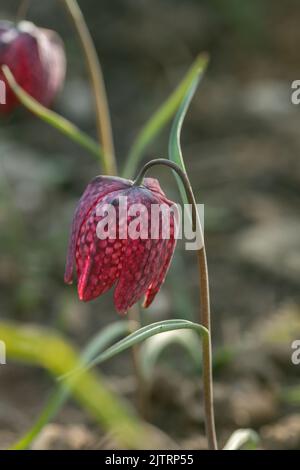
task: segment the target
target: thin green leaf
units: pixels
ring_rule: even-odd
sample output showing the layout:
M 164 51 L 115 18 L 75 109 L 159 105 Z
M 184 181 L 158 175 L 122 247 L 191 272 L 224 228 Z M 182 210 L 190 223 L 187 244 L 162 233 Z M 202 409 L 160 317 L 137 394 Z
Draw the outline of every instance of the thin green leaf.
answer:
M 106 349 L 109 345 L 119 337 L 125 335 L 129 334 L 131 330 L 130 322 L 126 320 L 119 321 L 115 321 L 104 328 L 97 334 L 91 339 L 85 348 L 81 356 L 81 360 L 83 364 L 86 364 L 101 351 Z
M 241 449 L 248 450 L 254 450 L 257 448 L 260 438 L 258 434 L 253 430 L 251 429 L 238 429 L 232 434 L 222 450 L 237 450 Z
M 184 97 L 194 81 L 194 79 L 203 73 L 206 67 L 208 60 L 206 55 L 202 53 L 197 59 L 177 87 L 169 97 L 146 123 L 139 133 L 130 150 L 124 170 L 123 176 L 128 178 L 133 177 L 136 171 L 136 168 L 146 148 L 150 143 L 163 129 L 170 120 L 182 102 L 183 97 Z
M 10 448 L 10 450 L 25 450 L 29 448 L 34 440 L 46 425 L 53 419 L 60 409 L 64 404 L 69 396 L 70 390 L 66 387 L 58 387 L 53 393 L 48 400 L 47 404 L 43 409 L 40 415 L 34 424 L 28 432 L 23 436 L 14 444 Z
M 178 319 L 173 320 L 165 320 L 148 325 L 132 333 L 109 348 L 104 352 L 91 361 L 89 363 L 87 367 L 79 367 L 70 371 L 69 373 L 63 375 L 58 379 L 63 380 L 75 377 L 98 364 L 100 364 L 133 346 L 153 336 L 167 331 L 171 331 L 179 329 L 191 329 L 198 333 L 202 337 L 206 340 L 208 339 L 208 332 L 206 328 L 201 325 L 186 320 Z
M 205 70 L 205 66 L 202 69 L 198 68 L 197 72 L 194 76 L 187 89 L 186 90 L 180 105 L 173 122 L 170 134 L 169 143 L 169 159 L 177 164 L 186 172 L 184 161 L 181 149 L 181 132 L 183 123 L 190 104 Z M 183 203 L 187 204 L 187 197 L 181 180 L 175 172 L 176 180 L 182 197 Z
M 45 107 L 31 96 L 17 84 L 12 73 L 8 67 L 5 64 L 2 68 L 3 73 L 11 88 L 19 100 L 28 110 L 47 123 L 58 130 L 69 138 L 89 151 L 93 156 L 99 160 L 104 170 L 106 170 L 106 161 L 105 156 L 99 144 L 67 119 L 52 111 Z
M 48 400 L 40 415 L 30 430 L 17 442 L 10 449 L 19 450 L 24 450 L 29 448 L 33 441 L 49 421 L 53 419 L 70 396 L 71 388 L 66 385 L 60 385 L 53 393 Z M 130 332 L 130 323 L 127 321 L 118 321 L 109 325 L 98 333 L 88 344 L 80 357 L 80 364 L 84 366 L 116 339 L 121 336 Z
M 152 377 L 154 368 L 162 354 L 167 348 L 173 344 L 177 344 L 183 348 L 190 356 L 197 368 L 200 368 L 202 364 L 201 357 L 199 353 L 199 345 L 197 339 L 190 330 L 180 331 L 176 330 L 174 331 L 170 331 L 163 334 L 154 336 L 145 341 L 140 350 L 141 369 L 146 380 L 149 381 Z
M 200 79 L 200 75 L 197 75 L 191 83 L 189 88 L 187 91 L 177 112 L 173 122 L 170 134 L 169 143 L 169 158 L 176 163 L 186 172 L 186 170 L 182 154 L 180 141 L 181 137 L 181 132 L 183 123 L 190 104 L 198 86 Z

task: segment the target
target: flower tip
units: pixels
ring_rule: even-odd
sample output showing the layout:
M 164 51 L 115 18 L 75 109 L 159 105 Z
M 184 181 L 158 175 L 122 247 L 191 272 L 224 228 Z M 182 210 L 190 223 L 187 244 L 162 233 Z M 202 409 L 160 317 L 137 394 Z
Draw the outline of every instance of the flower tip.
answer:
M 157 292 L 158 291 L 153 292 L 153 291 L 148 292 L 150 291 L 148 290 L 145 295 L 142 305 L 142 307 L 146 309 L 147 308 L 151 305 Z
M 129 307 L 124 308 L 120 308 L 115 305 L 116 310 L 119 315 L 123 317 L 127 315 Z
M 67 264 L 66 269 L 64 275 L 64 282 L 67 284 L 72 284 L 73 282 L 73 269 L 72 265 L 70 268 L 70 264 Z
M 78 289 L 78 297 L 80 301 L 87 302 L 91 300 L 93 299 L 88 295 L 87 290 L 79 286 Z
M 80 301 L 84 301 L 84 302 L 88 300 L 86 294 L 85 290 L 83 285 L 79 283 L 78 286 L 78 297 Z
M 80 301 L 86 301 L 82 292 L 78 292 L 78 297 Z

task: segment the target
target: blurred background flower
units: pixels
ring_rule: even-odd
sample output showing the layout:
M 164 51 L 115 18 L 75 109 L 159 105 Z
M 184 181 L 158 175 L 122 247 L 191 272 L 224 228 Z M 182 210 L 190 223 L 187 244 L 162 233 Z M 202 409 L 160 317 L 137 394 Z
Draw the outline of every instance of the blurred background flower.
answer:
M 65 75 L 66 63 L 63 44 L 58 35 L 53 31 L 43 28 L 36 27 L 33 23 L 26 21 L 22 21 L 16 25 L 11 22 L 0 21 L 0 66 L 6 65 L 9 67 L 17 82 L 24 90 L 45 106 L 49 106 L 52 102 L 57 93 L 62 87 Z M 18 100 L 6 82 L 6 102 L 0 107 L 0 113 L 9 113 L 18 104 Z M 0 79 L 5 82 L 5 79 L 2 72 L 0 72 Z

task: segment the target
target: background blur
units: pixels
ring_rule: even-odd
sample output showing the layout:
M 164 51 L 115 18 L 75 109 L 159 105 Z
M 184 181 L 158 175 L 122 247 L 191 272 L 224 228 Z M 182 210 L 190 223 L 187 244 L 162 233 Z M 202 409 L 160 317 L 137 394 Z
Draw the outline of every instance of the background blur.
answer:
M 182 143 L 186 165 L 199 202 L 206 207 L 206 237 L 211 285 L 215 363 L 215 387 L 217 428 L 221 443 L 238 427 L 250 427 L 259 431 L 264 448 L 300 448 L 300 367 L 291 363 L 291 341 L 300 338 L 299 282 L 300 276 L 299 204 L 300 200 L 300 124 L 299 107 L 291 104 L 291 82 L 300 78 L 299 48 L 300 40 L 300 5 L 298 0 L 251 0 L 151 0 L 85 0 L 80 3 L 98 50 L 103 68 L 112 115 L 118 162 L 122 165 L 131 142 L 142 125 L 174 88 L 199 52 L 209 50 L 211 62 L 190 109 L 184 126 Z M 99 328 L 118 319 L 113 307 L 111 293 L 88 304 L 78 302 L 75 288 L 63 284 L 64 263 L 70 224 L 76 203 L 87 183 L 100 169 L 85 151 L 20 108 L 12 117 L 0 121 L 0 317 L 5 319 L 55 328 L 81 348 Z M 162 357 L 151 380 L 148 419 L 186 448 L 199 447 L 203 439 L 203 418 L 199 390 L 199 375 L 182 349 L 171 347 Z M 57 30 L 65 42 L 68 61 L 67 83 L 54 108 L 95 136 L 93 104 L 81 51 L 74 31 L 59 2 L 32 0 L 28 18 L 39 25 Z M 15 363 L 8 358 L 8 364 L 0 367 L 0 448 L 10 445 L 27 430 L 42 408 L 54 381 L 43 370 Z M 174 317 L 197 319 L 198 298 L 196 264 L 192 252 L 187 252 L 179 245 L 165 285 L 150 310 L 142 313 L 144 323 Z M 100 448 L 103 432 L 83 409 L 70 401 L 57 416 L 50 438 L 45 429 L 37 448 Z M 117 392 L 132 401 L 135 386 L 129 353 L 125 353 L 101 367 L 107 380 Z M 152 174 L 160 177 L 162 185 L 172 200 L 179 200 L 176 185 L 166 169 L 154 169 Z M 167 156 L 168 129 L 150 148 L 146 157 Z M 1 0 L 0 19 L 13 19 L 18 6 L 18 1 Z

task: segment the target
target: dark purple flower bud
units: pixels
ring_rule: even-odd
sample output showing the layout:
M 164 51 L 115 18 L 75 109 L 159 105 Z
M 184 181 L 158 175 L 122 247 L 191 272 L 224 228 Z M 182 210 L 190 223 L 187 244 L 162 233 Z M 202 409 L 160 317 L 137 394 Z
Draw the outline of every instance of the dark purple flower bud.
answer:
M 10 69 L 17 83 L 28 93 L 43 105 L 48 106 L 51 104 L 55 96 L 62 86 L 64 81 L 66 68 L 66 62 L 64 48 L 62 41 L 56 32 L 46 29 L 36 27 L 33 23 L 23 21 L 16 25 L 12 23 L 0 21 L 0 66 L 7 65 Z M 18 100 L 8 85 L 6 87 L 6 104 L 0 105 L 0 113 L 8 113 L 18 105 Z M 0 69 L 0 79 L 6 81 Z

